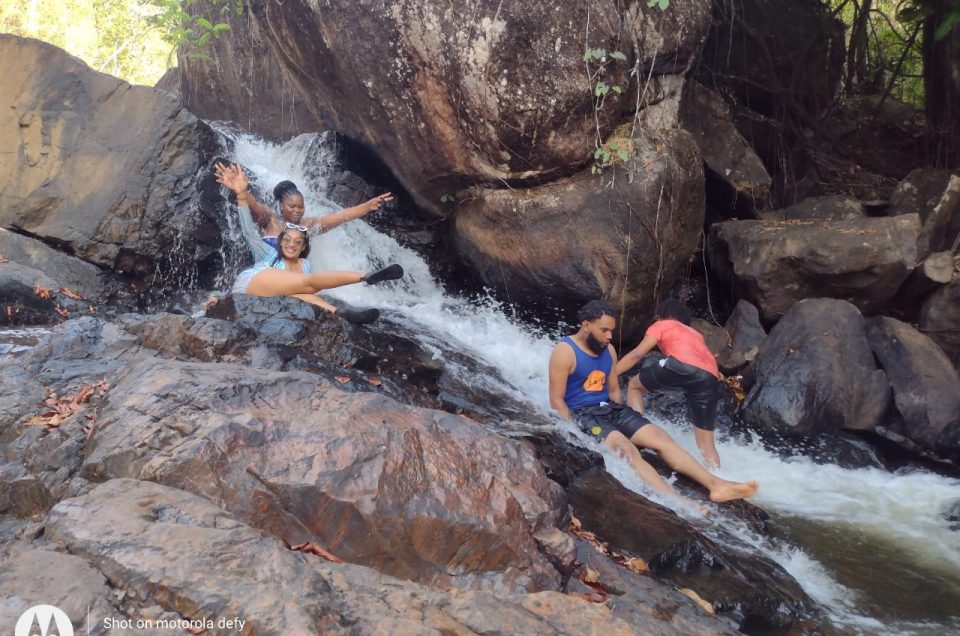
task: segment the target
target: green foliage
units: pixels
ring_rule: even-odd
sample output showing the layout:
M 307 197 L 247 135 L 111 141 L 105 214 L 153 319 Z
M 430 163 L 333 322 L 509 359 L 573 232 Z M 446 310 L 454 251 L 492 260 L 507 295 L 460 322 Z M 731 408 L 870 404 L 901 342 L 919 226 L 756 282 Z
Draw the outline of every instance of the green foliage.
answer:
M 607 98 L 611 93 L 620 96 L 623 92 L 623 87 L 617 84 L 611 84 L 603 79 L 610 70 L 613 64 L 627 63 L 627 55 L 620 51 L 609 52 L 602 48 L 586 48 L 583 59 L 587 66 L 594 99 L 594 109 L 597 122 L 597 146 L 593 156 L 594 163 L 591 169 L 594 174 L 600 173 L 604 167 L 618 160 L 625 162 L 629 157 L 624 154 L 622 147 L 618 148 L 616 144 L 611 148 L 606 146 L 602 141 L 599 120 L 599 113 L 603 111 Z
M 148 0 L 157 10 L 151 20 L 161 31 L 165 40 L 176 48 L 180 48 L 188 59 L 196 61 L 213 62 L 204 52 L 211 39 L 215 39 L 230 28 L 227 23 L 216 21 L 218 17 L 231 13 L 241 15 L 243 11 L 243 0 Z
M 661 11 L 665 11 L 669 6 L 671 0 L 648 0 L 647 6 L 651 8 L 658 7 Z
M 446 193 L 440 197 L 440 202 L 444 204 L 449 204 L 455 202 L 456 198 L 452 194 Z

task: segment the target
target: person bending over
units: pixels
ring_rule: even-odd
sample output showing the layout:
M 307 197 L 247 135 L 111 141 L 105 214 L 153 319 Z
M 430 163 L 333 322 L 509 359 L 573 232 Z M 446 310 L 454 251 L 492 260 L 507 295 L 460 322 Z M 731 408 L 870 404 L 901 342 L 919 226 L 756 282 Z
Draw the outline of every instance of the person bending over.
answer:
M 706 488 L 712 501 L 720 502 L 750 497 L 756 493 L 758 486 L 754 480 L 743 483 L 724 480 L 710 473 L 664 431 L 635 410 L 621 403 L 621 395 L 617 374 L 617 356 L 610 343 L 619 313 L 606 302 L 596 300 L 588 303 L 578 311 L 579 331 L 556 344 L 551 355 L 549 370 L 549 393 L 551 406 L 564 419 L 573 420 L 579 428 L 624 457 L 644 483 L 659 493 L 679 497 L 650 464 L 643 459 L 638 448 L 648 448 L 657 452 L 672 469 L 691 478 Z
M 305 213 L 304 197 L 298 190 L 295 184 L 289 181 L 282 181 L 275 186 L 274 194 L 278 207 L 278 215 L 272 212 L 253 198 L 248 192 L 249 182 L 241 167 L 237 164 L 225 165 L 218 162 L 215 167 L 218 182 L 234 192 L 236 196 L 241 230 L 255 260 L 259 262 L 271 257 L 277 247 L 277 239 L 281 230 L 285 228 L 301 228 L 305 231 L 316 229 L 320 232 L 328 231 L 344 223 L 380 209 L 382 204 L 393 200 L 392 193 L 384 193 L 362 204 L 320 217 L 303 218 Z
M 624 356 L 617 365 L 618 374 L 627 373 L 656 346 L 666 355 L 658 363 L 642 365 L 638 373 L 629 380 L 627 390 L 627 404 L 639 412 L 643 413 L 643 395 L 645 391 L 679 391 L 684 395 L 692 417 L 695 441 L 708 468 L 716 469 L 720 468 L 720 459 L 715 444 L 715 420 L 719 395 L 719 370 L 715 359 L 701 334 L 689 326 L 691 319 L 689 310 L 678 300 L 668 298 L 657 306 L 655 318 L 639 345 Z
M 372 284 L 402 278 L 403 268 L 395 263 L 366 276 L 360 272 L 344 271 L 313 272 L 307 257 L 310 249 L 309 238 L 305 230 L 284 227 L 279 233 L 276 251 L 273 257 L 259 262 L 238 275 L 232 289 L 232 293 L 262 296 L 291 296 L 320 307 L 329 312 L 356 324 L 367 324 L 379 318 L 379 311 L 373 308 L 360 310 L 347 307 L 337 308 L 314 294 L 318 291 L 361 282 Z

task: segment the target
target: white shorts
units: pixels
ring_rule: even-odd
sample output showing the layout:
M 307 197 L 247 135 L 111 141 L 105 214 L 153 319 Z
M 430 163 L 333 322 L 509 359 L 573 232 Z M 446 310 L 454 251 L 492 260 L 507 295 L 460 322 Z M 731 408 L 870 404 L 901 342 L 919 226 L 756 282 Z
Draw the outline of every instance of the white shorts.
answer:
M 234 295 L 239 294 L 245 294 L 247 287 L 254 276 L 267 267 L 265 266 L 254 266 L 243 271 L 239 274 L 231 290 Z

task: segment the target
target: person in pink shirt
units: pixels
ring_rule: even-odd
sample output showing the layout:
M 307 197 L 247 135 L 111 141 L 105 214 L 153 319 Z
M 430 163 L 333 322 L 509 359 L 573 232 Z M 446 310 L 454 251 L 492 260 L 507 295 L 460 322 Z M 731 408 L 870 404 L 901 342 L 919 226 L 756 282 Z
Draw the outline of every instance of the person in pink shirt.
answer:
M 650 326 L 641 342 L 618 362 L 616 372 L 622 375 L 635 366 L 656 346 L 666 355 L 658 363 L 641 365 L 640 371 L 628 381 L 627 404 L 636 411 L 643 413 L 643 395 L 645 391 L 678 391 L 684 394 L 693 420 L 695 440 L 707 467 L 713 469 L 720 468 L 720 460 L 715 444 L 715 419 L 719 395 L 719 372 L 715 358 L 709 350 L 702 335 L 689 326 L 691 318 L 689 310 L 678 300 L 668 299 L 658 305 L 654 323 Z

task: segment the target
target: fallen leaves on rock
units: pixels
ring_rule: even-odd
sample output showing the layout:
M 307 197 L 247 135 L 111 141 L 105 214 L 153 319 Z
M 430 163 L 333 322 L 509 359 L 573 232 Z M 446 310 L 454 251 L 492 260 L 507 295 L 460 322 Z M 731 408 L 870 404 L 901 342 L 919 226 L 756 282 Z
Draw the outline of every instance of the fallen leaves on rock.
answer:
M 379 377 L 373 376 L 368 376 L 367 379 L 370 384 L 374 386 L 379 386 L 383 383 L 382 382 Z
M 33 291 L 34 295 L 42 299 L 46 300 L 51 298 L 52 294 L 52 290 L 48 288 L 43 287 L 38 283 Z
M 5 257 L 0 256 L 0 264 L 9 262 L 9 259 L 3 258 Z
M 58 396 L 55 392 L 50 392 L 44 400 L 37 405 L 41 408 L 41 413 L 32 417 L 27 425 L 45 426 L 50 429 L 59 427 L 66 419 L 77 413 L 84 413 L 87 420 L 95 420 L 95 415 L 86 412 L 86 406 L 95 397 L 102 397 L 109 389 L 110 385 L 104 379 L 98 382 L 82 384 L 73 395 Z M 84 430 L 89 436 L 93 429 L 85 426 Z
M 74 300 L 86 300 L 82 295 L 67 288 L 60 287 L 58 291 L 62 294 Z
M 714 606 L 702 598 L 694 591 L 688 588 L 680 588 L 678 591 L 692 600 L 706 612 L 711 615 L 715 615 Z
M 644 573 L 649 571 L 649 567 L 646 561 L 638 557 L 623 557 L 622 560 L 617 560 L 617 563 L 638 574 Z
M 734 395 L 738 404 L 744 400 L 746 396 L 746 392 L 742 385 L 741 378 L 743 376 L 725 376 L 722 381 L 730 388 Z
M 329 561 L 336 563 L 344 563 L 344 561 L 338 557 L 312 541 L 294 545 L 290 545 L 284 542 L 288 549 L 316 555 Z
M 351 378 L 349 376 L 337 375 L 338 376 L 334 376 L 334 380 L 341 384 L 345 384 L 349 382 L 350 382 Z

